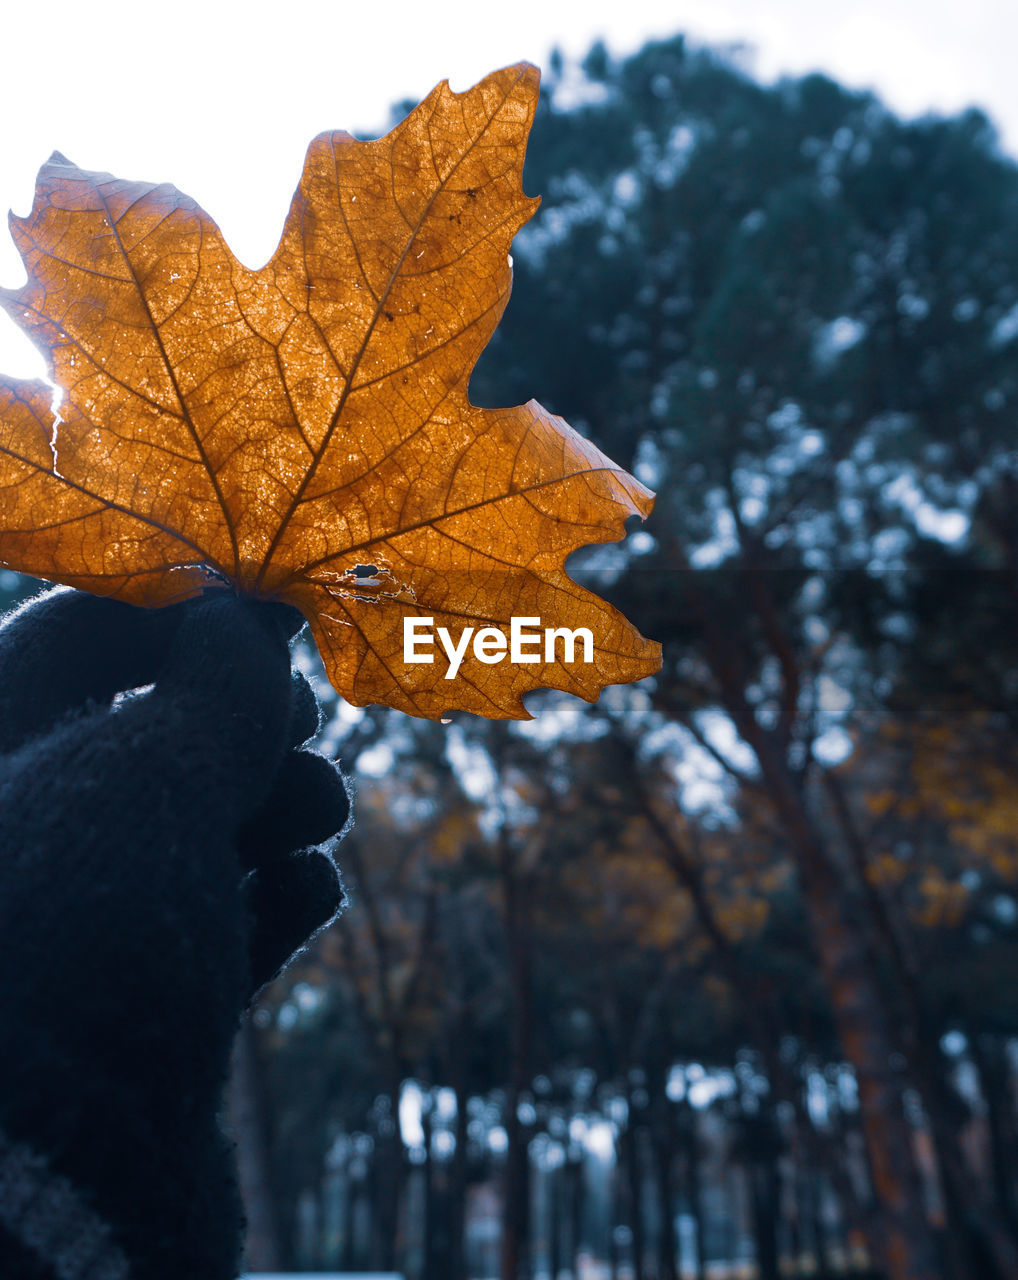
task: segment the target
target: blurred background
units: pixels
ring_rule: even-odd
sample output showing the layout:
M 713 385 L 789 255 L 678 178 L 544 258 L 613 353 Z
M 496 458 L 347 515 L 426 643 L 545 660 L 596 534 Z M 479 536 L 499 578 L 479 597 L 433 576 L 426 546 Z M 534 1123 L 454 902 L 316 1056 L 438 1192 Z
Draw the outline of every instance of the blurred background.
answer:
M 569 568 L 665 645 L 661 675 L 587 704 L 555 694 L 530 696 L 534 721 L 506 726 L 460 717 L 447 726 L 341 705 L 318 679 L 329 719 L 320 744 L 354 776 L 357 824 L 336 851 L 351 901 L 345 914 L 268 993 L 239 1039 L 231 1113 L 251 1222 L 251 1270 L 397 1271 L 411 1280 L 610 1280 L 851 1275 L 901 1280 L 1018 1278 L 1018 189 L 1018 167 L 980 109 L 903 119 L 878 97 L 818 73 L 758 79 L 746 50 L 672 36 L 620 54 L 604 44 L 549 56 L 524 182 L 544 204 L 514 243 L 515 294 L 470 386 L 473 401 L 494 407 L 537 397 L 659 492 L 653 517 L 622 543 L 578 555 Z M 0 570 L 0 604 L 40 586 Z

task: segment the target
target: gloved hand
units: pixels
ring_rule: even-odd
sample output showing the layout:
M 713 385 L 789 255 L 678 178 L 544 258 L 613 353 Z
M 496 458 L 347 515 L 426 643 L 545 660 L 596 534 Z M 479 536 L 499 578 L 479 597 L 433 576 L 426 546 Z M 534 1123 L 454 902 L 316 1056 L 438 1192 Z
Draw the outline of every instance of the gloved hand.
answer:
M 216 1124 L 235 1030 L 252 995 L 338 909 L 343 894 L 331 859 L 311 848 L 344 828 L 349 808 L 343 778 L 328 760 L 297 748 L 316 732 L 319 710 L 308 684 L 290 671 L 287 642 L 302 620 L 289 607 L 244 601 L 224 589 L 163 610 L 144 610 L 59 588 L 29 603 L 0 627 L 0 1276 L 86 1280 L 231 1280 L 237 1273 L 242 1220 L 231 1154 Z M 116 693 L 152 687 L 113 701 Z

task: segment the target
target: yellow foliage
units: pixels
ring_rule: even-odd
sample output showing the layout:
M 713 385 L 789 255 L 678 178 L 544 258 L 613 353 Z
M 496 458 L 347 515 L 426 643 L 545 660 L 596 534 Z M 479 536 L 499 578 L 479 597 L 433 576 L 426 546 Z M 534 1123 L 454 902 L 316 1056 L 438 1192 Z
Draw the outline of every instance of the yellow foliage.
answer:
M 884 790 L 869 794 L 865 798 L 864 802 L 869 812 L 875 817 L 881 817 L 891 809 L 898 797 L 891 790 Z
M 867 878 L 875 887 L 899 885 L 904 879 L 907 872 L 907 867 L 904 861 L 887 852 L 882 852 L 871 859 L 867 867 Z
M 769 914 L 769 903 L 764 897 L 744 898 L 738 901 L 718 908 L 716 914 L 718 923 L 726 937 L 731 941 L 736 942 L 759 933 L 764 926 Z
M 963 918 L 969 895 L 968 890 L 958 881 L 949 881 L 937 871 L 929 871 L 923 875 L 919 886 L 923 901 L 915 913 L 918 922 L 927 927 L 956 927 Z

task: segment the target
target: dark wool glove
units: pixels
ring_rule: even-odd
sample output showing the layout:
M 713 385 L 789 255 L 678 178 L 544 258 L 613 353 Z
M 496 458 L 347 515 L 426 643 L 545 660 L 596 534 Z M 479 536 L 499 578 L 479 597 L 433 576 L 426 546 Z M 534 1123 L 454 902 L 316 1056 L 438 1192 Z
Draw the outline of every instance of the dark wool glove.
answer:
M 318 708 L 307 682 L 290 672 L 287 642 L 302 620 L 286 606 L 243 601 L 224 589 L 167 609 L 148 611 L 60 588 L 31 602 L 0 626 L 0 1278 L 10 1280 L 232 1280 L 238 1270 L 242 1219 L 231 1153 L 216 1124 L 235 1031 L 248 1000 L 339 907 L 342 895 L 334 865 L 313 847 L 335 835 L 348 820 L 348 797 L 340 774 L 328 760 L 299 748 L 318 728 Z

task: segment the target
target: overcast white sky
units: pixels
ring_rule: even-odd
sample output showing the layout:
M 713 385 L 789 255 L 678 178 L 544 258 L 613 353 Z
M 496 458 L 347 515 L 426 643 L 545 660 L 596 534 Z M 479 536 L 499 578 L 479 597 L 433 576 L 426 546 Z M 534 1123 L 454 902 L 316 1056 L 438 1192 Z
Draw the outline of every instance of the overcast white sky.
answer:
M 218 221 L 237 255 L 250 265 L 261 264 L 273 251 L 309 139 L 327 128 L 378 133 L 396 99 L 422 97 L 442 78 L 461 90 L 497 67 L 525 58 L 543 65 L 553 45 L 580 56 L 599 35 L 618 53 L 632 52 L 647 39 L 682 31 L 709 41 L 745 41 L 756 47 L 755 69 L 761 78 L 821 68 L 852 86 L 874 86 L 891 105 L 907 115 L 979 104 L 996 120 L 1011 154 L 1018 155 L 1018 81 L 1013 68 L 1018 39 L 1018 4 L 1004 0 L 851 0 L 836 6 L 813 0 L 634 0 L 600 5 L 578 0 L 361 0 L 355 4 L 318 0 L 138 2 L 55 0 L 43 6 L 7 4 L 0 25 L 0 208 L 28 212 L 36 168 L 56 148 L 84 167 L 103 169 L 122 177 L 171 182 L 197 199 Z M 0 316 L 0 371 L 23 377 L 41 373 L 41 363 L 5 316 Z M 0 284 L 17 285 L 25 276 L 5 230 L 0 229 Z

